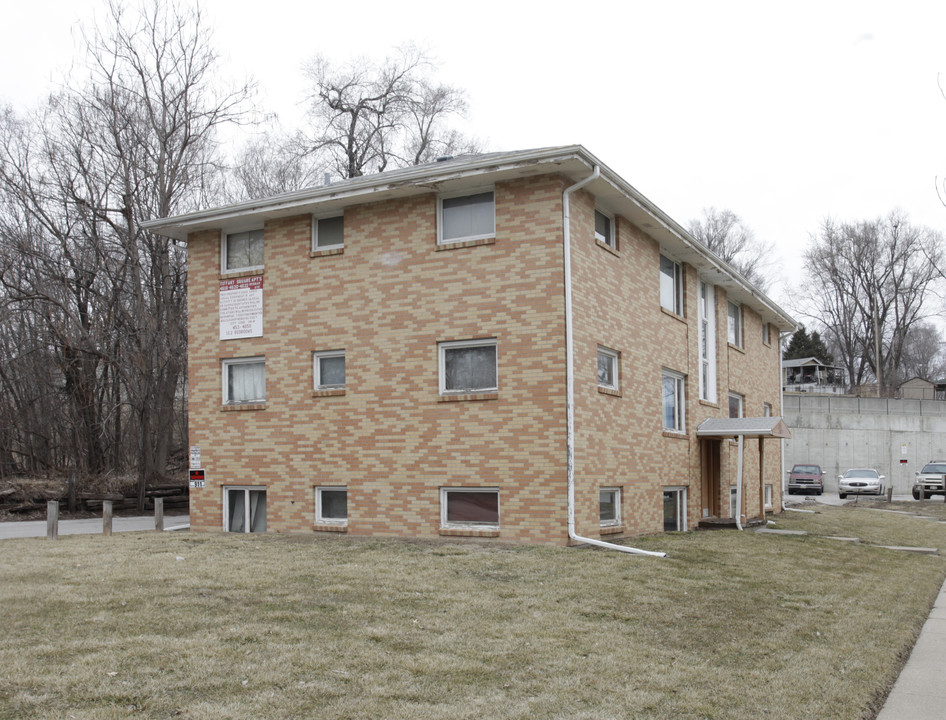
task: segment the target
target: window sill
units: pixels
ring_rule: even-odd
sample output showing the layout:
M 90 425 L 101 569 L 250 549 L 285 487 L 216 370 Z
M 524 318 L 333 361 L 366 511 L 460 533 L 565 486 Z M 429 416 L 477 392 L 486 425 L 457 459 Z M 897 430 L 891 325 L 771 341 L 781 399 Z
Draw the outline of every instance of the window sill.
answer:
M 483 393 L 455 394 L 451 395 L 438 395 L 438 402 L 450 402 L 473 401 L 498 400 L 498 392 L 485 392 Z
M 267 406 L 265 402 L 261 403 L 255 403 L 233 404 L 221 406 L 221 412 L 229 412 L 252 411 L 265 410 Z
M 228 271 L 221 271 L 219 274 L 219 280 L 227 280 L 247 277 L 262 276 L 264 275 L 264 268 L 255 268 L 257 269 Z
M 343 396 L 347 393 L 345 388 L 336 388 L 332 389 L 327 389 L 313 390 L 310 396 L 314 398 L 323 397 L 328 397 Z
M 620 390 L 599 386 L 598 385 L 597 389 L 600 394 L 616 397 L 622 397 L 622 393 Z
M 466 528 L 440 528 L 438 533 L 442 536 L 457 537 L 473 537 L 488 538 L 499 537 L 500 533 L 499 528 L 484 528 L 480 529 Z
M 617 257 L 621 257 L 620 252 L 615 248 L 595 238 L 595 244 L 600 248 L 604 250 Z
M 496 241 L 495 237 L 470 240 L 450 242 L 438 242 L 435 249 L 439 252 L 440 251 L 474 247 L 486 245 L 493 245 Z
M 708 407 L 719 409 L 720 405 L 716 402 L 711 401 L 702 399 L 700 399 L 698 404 Z
M 623 524 L 622 525 L 604 526 L 600 526 L 600 535 L 611 535 L 618 534 L 626 532 L 625 531 Z
M 737 351 L 742 354 L 745 354 L 745 348 L 731 343 L 727 343 L 729 349 Z
M 661 305 L 660 309 L 662 313 L 675 319 L 681 322 L 686 323 L 686 317 L 671 310 Z
M 668 430 L 664 429 L 662 433 L 663 437 L 678 439 L 688 440 L 689 438 L 688 434 L 683 431 Z
M 317 523 L 313 525 L 313 532 L 347 533 L 348 528 L 347 525 L 337 524 Z
M 344 247 L 340 247 L 338 248 L 328 248 L 320 250 L 314 250 L 310 251 L 309 256 L 311 258 L 344 255 Z

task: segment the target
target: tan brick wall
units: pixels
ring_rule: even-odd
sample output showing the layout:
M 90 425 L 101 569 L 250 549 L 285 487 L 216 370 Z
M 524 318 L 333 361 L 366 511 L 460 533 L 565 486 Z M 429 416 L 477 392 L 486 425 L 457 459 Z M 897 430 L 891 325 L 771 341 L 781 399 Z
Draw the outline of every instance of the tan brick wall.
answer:
M 193 528 L 222 529 L 222 485 L 265 485 L 269 531 L 312 531 L 314 520 L 314 485 L 346 485 L 349 493 L 349 534 L 438 536 L 441 486 L 500 487 L 501 540 L 563 542 L 566 536 L 563 280 L 561 269 L 561 182 L 547 177 L 496 185 L 496 241 L 491 244 L 445 250 L 436 248 L 436 195 L 347 207 L 345 214 L 345 252 L 309 258 L 310 217 L 301 215 L 265 225 L 264 333 L 262 338 L 218 341 L 219 232 L 195 234 L 189 238 L 191 444 L 201 446 L 208 487 L 192 491 Z M 493 400 L 441 402 L 438 392 L 438 341 L 491 337 L 498 341 L 499 392 Z M 263 410 L 221 411 L 221 359 L 254 355 L 266 356 L 266 404 Z M 312 352 L 343 348 L 346 353 L 346 394 L 313 397 Z
M 260 338 L 219 341 L 220 231 L 194 233 L 189 237 L 190 443 L 201 447 L 208 487 L 191 491 L 191 518 L 194 529 L 222 529 L 222 488 L 230 484 L 266 487 L 269 531 L 312 532 L 315 485 L 348 486 L 349 534 L 440 536 L 440 487 L 499 487 L 502 541 L 566 543 L 564 283 L 562 261 L 562 177 L 546 176 L 496 185 L 496 242 L 444 249 L 436 246 L 436 194 L 351 206 L 345 210 L 345 252 L 310 256 L 310 216 L 285 218 L 265 224 L 264 333 Z M 699 402 L 697 280 L 695 269 L 685 265 L 685 313 L 679 317 L 659 307 L 659 244 L 624 218 L 615 218 L 619 248 L 615 253 L 594 241 L 594 198 L 580 191 L 572 200 L 576 378 L 576 518 L 579 535 L 599 535 L 598 489 L 612 484 L 623 488 L 623 535 L 663 530 L 663 489 L 668 486 L 688 486 L 689 527 L 700 518 L 700 445 L 694 431 L 703 418 L 728 416 L 728 390 L 746 394 L 746 414 L 761 415 L 764 400 L 778 409 L 778 341 L 762 346 L 760 317 L 746 308 L 744 351 L 726 346 L 726 292 L 717 287 L 718 405 Z M 438 341 L 496 337 L 498 345 L 499 392 L 476 400 L 443 401 L 438 394 Z M 256 355 L 266 356 L 266 403 L 261 409 L 221 409 L 221 360 Z M 661 421 L 661 368 L 686 374 L 686 433 L 664 433 Z M 312 353 L 338 349 L 346 351 L 346 392 L 313 394 Z M 617 397 L 597 391 L 596 355 L 599 344 L 621 352 L 621 393 Z M 758 507 L 758 442 L 746 443 L 746 504 Z M 735 446 L 723 442 L 721 504 L 728 509 L 729 483 L 734 482 Z M 778 441 L 766 441 L 767 480 L 779 489 Z
M 761 340 L 761 318 L 746 307 L 744 311 L 745 349 L 730 348 L 726 341 L 727 296 L 723 288 L 716 287 L 718 404 L 699 401 L 699 363 L 698 278 L 695 268 L 684 264 L 684 313 L 682 317 L 661 308 L 659 296 L 659 244 L 624 218 L 616 218 L 618 245 L 616 252 L 595 241 L 593 230 L 595 200 L 582 191 L 574 197 L 571 208 L 575 311 L 576 467 L 576 518 L 578 534 L 593 536 L 599 532 L 598 488 L 619 485 L 623 490 L 623 523 L 626 534 L 661 532 L 663 528 L 663 488 L 687 486 L 689 527 L 694 528 L 700 519 L 702 506 L 700 442 L 695 435 L 697 426 L 708 417 L 728 417 L 728 394 L 731 389 L 746 395 L 746 415 L 762 416 L 764 402 L 770 402 L 777 415 L 779 394 L 777 330 L 773 329 L 773 343 L 766 347 Z M 662 372 L 665 368 L 685 375 L 685 434 L 664 432 L 662 425 Z M 619 396 L 599 392 L 595 362 L 599 344 L 620 352 L 621 392 Z M 758 440 L 746 440 L 744 456 L 744 504 L 750 517 L 759 515 L 759 471 Z M 728 515 L 730 484 L 736 482 L 736 443 L 723 442 L 721 454 L 721 508 Z M 766 440 L 766 482 L 773 484 L 774 504 L 779 507 L 779 441 Z

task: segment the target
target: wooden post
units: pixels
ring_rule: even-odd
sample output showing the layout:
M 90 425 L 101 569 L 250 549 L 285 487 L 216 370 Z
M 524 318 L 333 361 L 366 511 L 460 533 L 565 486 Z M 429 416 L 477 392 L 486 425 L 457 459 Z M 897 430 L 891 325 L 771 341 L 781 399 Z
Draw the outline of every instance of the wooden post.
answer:
M 109 500 L 103 500 L 103 534 L 106 536 L 112 536 L 113 505 L 113 501 Z
M 58 538 L 59 501 L 47 501 L 47 538 L 53 540 Z
M 163 498 L 154 498 L 155 518 L 155 530 L 161 533 L 164 529 L 164 521 Z

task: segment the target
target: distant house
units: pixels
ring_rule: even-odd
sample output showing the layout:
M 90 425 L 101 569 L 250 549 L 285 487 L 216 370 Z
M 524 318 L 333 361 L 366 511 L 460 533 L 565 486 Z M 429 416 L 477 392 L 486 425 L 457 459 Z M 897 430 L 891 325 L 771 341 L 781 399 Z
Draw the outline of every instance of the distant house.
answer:
M 901 398 L 906 399 L 935 400 L 942 400 L 946 399 L 946 380 L 930 381 L 919 377 L 915 377 L 906 381 L 899 386 L 899 393 Z
M 766 507 L 781 508 L 779 336 L 795 327 L 793 319 L 613 171 L 580 146 L 459 157 L 151 222 L 145 228 L 188 244 L 188 376 L 190 445 L 199 447 L 206 484 L 190 491 L 193 530 L 348 533 L 352 535 L 497 538 L 504 541 L 563 543 L 687 529 L 705 518 L 763 518 Z M 741 452 L 744 437 L 759 441 L 758 452 Z
M 782 387 L 785 392 L 801 392 L 831 394 L 844 394 L 848 389 L 845 369 L 840 366 L 829 365 L 814 357 L 809 357 L 782 361 Z

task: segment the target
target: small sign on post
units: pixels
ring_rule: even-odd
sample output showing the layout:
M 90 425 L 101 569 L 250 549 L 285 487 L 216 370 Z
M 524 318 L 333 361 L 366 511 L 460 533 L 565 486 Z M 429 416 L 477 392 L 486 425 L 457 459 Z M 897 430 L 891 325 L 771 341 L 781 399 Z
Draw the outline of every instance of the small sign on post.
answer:
M 191 470 L 198 469 L 201 467 L 201 448 L 198 446 L 191 446 L 190 449 L 190 466 L 189 466 Z

